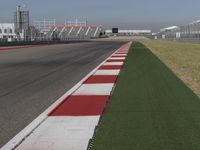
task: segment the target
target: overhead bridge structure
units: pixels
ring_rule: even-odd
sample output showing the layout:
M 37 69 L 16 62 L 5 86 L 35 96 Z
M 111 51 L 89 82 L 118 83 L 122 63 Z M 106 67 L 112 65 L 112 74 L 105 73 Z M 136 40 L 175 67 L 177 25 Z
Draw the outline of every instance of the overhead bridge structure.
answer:
M 98 26 L 52 26 L 49 32 L 48 33 L 47 37 L 49 37 L 51 41 L 52 40 L 57 40 L 55 39 L 64 40 L 62 41 L 67 40 L 84 39 L 98 38 L 103 30 L 102 26 L 100 25 L 96 25 Z

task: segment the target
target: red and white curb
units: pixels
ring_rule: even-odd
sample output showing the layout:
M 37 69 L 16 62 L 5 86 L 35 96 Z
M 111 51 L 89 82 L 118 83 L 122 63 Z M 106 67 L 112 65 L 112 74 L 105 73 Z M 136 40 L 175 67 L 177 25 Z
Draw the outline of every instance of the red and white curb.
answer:
M 46 149 L 51 150 L 87 150 L 89 142 L 92 138 L 94 134 L 95 129 L 99 122 L 101 116 L 111 96 L 111 93 L 117 81 L 121 68 L 122 68 L 132 42 L 130 42 L 124 45 L 113 54 L 90 73 L 82 80 L 58 100 L 37 118 L 29 125 L 18 134 L 5 145 L 1 150 L 8 150 L 12 149 L 21 150 L 42 150 Z

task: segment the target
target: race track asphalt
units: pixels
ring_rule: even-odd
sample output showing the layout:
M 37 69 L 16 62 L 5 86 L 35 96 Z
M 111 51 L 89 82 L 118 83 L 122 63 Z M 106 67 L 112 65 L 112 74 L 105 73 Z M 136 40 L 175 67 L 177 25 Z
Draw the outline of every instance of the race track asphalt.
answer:
M 4 51 L 0 51 L 0 148 L 5 144 L 39 115 L 60 97 L 78 82 L 93 69 L 97 66 L 112 53 L 121 46 L 125 42 L 103 41 L 95 42 L 53 45 L 29 48 L 12 50 Z

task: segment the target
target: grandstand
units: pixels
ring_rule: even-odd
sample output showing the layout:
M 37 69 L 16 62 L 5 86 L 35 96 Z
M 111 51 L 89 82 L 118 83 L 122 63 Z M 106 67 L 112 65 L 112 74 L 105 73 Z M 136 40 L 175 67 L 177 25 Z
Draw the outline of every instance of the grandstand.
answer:
M 99 25 L 91 26 L 87 25 L 87 21 L 80 21 L 76 19 L 75 21 L 65 21 L 65 25 L 63 26 L 57 26 L 55 20 L 55 19 L 53 20 L 48 20 L 38 21 L 34 21 L 34 26 L 40 31 L 40 35 L 39 39 L 42 40 L 59 40 L 63 41 L 70 40 L 80 40 L 85 39 L 98 38 L 103 30 L 101 25 Z
M 93 26 L 86 26 L 88 25 L 79 26 L 73 25 L 75 26 L 52 26 L 49 32 L 48 33 L 49 40 L 61 40 L 63 41 L 68 40 L 85 39 L 98 38 L 103 30 L 101 25 Z

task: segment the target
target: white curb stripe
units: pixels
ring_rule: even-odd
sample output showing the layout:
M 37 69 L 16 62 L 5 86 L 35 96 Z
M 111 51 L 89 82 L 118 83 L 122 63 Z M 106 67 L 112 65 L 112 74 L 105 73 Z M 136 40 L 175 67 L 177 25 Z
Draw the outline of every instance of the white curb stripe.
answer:
M 100 116 L 92 116 L 88 117 L 50 117 L 33 132 L 28 139 L 21 144 L 17 149 L 18 150 L 72 150 L 70 149 L 79 150 L 86 150 L 88 145 L 88 141 L 93 137 L 93 135 L 95 128 L 99 121 Z
M 127 56 L 127 54 L 114 54 L 111 56 Z
M 110 57 L 109 60 L 125 60 L 127 58 L 125 57 Z
M 110 95 L 113 87 L 115 85 L 113 84 L 84 84 L 74 93 L 72 94 L 75 95 Z
M 104 65 L 104 66 L 109 65 L 123 65 L 125 63 L 123 62 L 106 62 Z
M 119 75 L 120 71 L 121 70 L 99 70 L 93 75 Z

